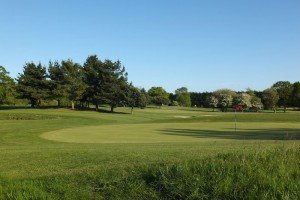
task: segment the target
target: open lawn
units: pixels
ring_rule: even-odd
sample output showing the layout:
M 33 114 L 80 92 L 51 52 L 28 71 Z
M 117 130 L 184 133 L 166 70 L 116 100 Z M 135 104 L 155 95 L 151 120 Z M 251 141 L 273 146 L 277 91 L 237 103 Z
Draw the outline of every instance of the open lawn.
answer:
M 135 109 L 132 116 L 129 108 L 118 108 L 115 113 L 87 111 L 73 111 L 66 109 L 9 109 L 0 111 L 0 199 L 147 199 L 198 199 L 225 198 L 294 199 L 300 199 L 300 112 L 291 112 L 274 114 L 269 112 L 261 113 L 237 113 L 237 128 L 235 132 L 234 113 L 211 112 L 205 109 L 181 108 L 172 108 L 164 107 L 160 108 Z

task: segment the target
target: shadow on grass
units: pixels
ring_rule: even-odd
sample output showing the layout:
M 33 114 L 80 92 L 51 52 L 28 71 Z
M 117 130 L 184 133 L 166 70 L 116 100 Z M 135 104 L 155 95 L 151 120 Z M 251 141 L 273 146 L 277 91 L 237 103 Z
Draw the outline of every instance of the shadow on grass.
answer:
M 97 112 L 101 113 L 116 114 L 131 114 L 129 113 L 116 111 L 112 112 L 109 110 L 107 110 L 103 108 L 99 108 Z M 96 113 L 95 108 L 81 108 L 79 109 L 74 110 L 77 111 L 95 111 Z
M 300 129 L 238 129 L 235 133 L 235 130 L 222 131 L 212 130 L 205 130 L 185 129 L 164 129 L 160 130 L 157 131 L 163 132 L 160 134 L 179 136 L 188 136 L 198 138 L 205 138 L 224 139 L 247 140 L 300 140 Z
M 34 109 L 39 110 L 56 109 L 67 109 L 71 110 L 71 107 L 65 106 L 57 107 L 59 106 L 45 106 L 33 107 L 35 108 L 28 106 L 0 106 L 0 110 L 9 110 L 26 109 Z M 117 111 L 112 112 L 109 110 L 104 109 L 106 108 L 99 108 L 98 111 L 100 113 L 118 114 L 129 114 L 131 113 L 121 112 L 115 112 Z M 96 108 L 75 108 L 74 112 L 75 111 L 92 111 L 96 112 L 95 109 Z

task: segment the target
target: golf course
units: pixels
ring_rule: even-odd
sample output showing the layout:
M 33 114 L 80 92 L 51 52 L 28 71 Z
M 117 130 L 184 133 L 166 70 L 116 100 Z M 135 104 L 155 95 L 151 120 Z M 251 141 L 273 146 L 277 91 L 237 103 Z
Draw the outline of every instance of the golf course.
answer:
M 114 113 L 108 112 L 109 108 L 102 107 L 100 111 L 79 110 L 75 111 L 64 108 L 45 108 L 41 109 L 19 108 L 0 110 L 0 199 L 150 199 L 212 199 L 252 197 L 264 199 L 296 199 L 300 197 L 300 113 L 295 111 L 281 112 L 276 113 L 265 111 L 257 113 L 241 112 L 212 112 L 211 109 L 175 107 L 151 107 L 143 109 L 135 109 L 132 115 L 129 108 L 119 106 Z

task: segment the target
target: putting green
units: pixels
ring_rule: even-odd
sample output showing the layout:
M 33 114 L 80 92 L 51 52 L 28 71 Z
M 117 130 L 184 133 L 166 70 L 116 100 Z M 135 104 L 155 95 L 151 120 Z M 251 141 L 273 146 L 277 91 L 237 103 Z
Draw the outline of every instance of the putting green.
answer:
M 66 129 L 59 130 L 45 133 L 41 135 L 42 138 L 55 141 L 74 143 L 150 143 L 173 142 L 195 142 L 217 140 L 282 140 L 284 139 L 295 140 L 300 138 L 300 124 L 292 123 L 238 123 L 237 127 L 237 131 L 235 131 L 233 123 L 220 122 L 216 123 L 207 122 L 205 123 L 169 123 L 147 124 L 135 124 L 113 125 L 92 126 Z

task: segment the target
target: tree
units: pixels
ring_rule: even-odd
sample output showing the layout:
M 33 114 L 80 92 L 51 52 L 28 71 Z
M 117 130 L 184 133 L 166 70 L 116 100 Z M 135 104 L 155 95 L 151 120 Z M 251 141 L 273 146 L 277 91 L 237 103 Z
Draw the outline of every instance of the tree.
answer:
M 41 65 L 41 62 L 37 65 L 32 62 L 30 63 L 26 63 L 24 67 L 23 74 L 19 74 L 19 76 L 17 79 L 18 84 L 17 85 L 17 91 L 20 97 L 24 98 L 29 100 L 31 104 L 31 107 L 34 107 L 40 104 L 42 99 L 46 99 L 49 95 L 49 82 L 47 79 L 46 68 Z
M 263 108 L 263 104 L 262 103 L 261 98 L 258 97 L 254 95 L 255 96 L 251 96 L 251 107 L 250 109 L 257 112 L 257 111 L 262 109 Z
M 84 82 L 83 70 L 80 64 L 74 63 L 70 60 L 66 60 L 61 62 L 63 74 L 64 74 L 64 78 L 63 78 L 67 94 L 68 99 L 71 101 L 73 111 L 75 108 L 75 101 L 78 101 L 82 99 L 83 95 L 86 90 L 87 86 Z
M 61 99 L 66 98 L 67 98 L 68 94 L 67 93 L 66 81 L 65 78 L 67 78 L 64 73 L 64 71 L 61 64 L 57 61 L 53 62 L 55 63 L 49 62 L 48 73 L 49 71 L 50 85 L 51 97 L 52 99 L 56 99 L 58 103 L 57 106 L 60 107 L 60 105 Z
M 213 107 L 213 113 L 215 110 L 216 107 L 217 109 L 218 103 L 219 103 L 217 98 L 215 96 L 211 95 L 208 99 L 209 103 L 209 105 L 212 109 Z
M 283 106 L 284 108 L 284 112 L 286 112 L 287 105 L 290 98 L 290 96 L 293 90 L 293 88 L 292 84 L 288 81 L 278 81 L 271 87 L 273 88 L 277 91 L 279 98 L 279 104 Z
M 13 79 L 9 76 L 9 72 L 7 72 L 5 68 L 2 66 L 0 66 L 0 105 L 3 104 L 10 104 L 14 103 L 16 94 L 15 87 L 15 83 Z
M 146 108 L 150 101 L 149 98 L 150 100 L 150 98 L 147 92 L 143 87 L 140 91 L 141 92 L 140 107 L 142 109 Z
M 275 114 L 276 112 L 276 106 L 278 102 L 279 98 L 279 96 L 277 92 L 274 88 L 270 88 L 263 91 L 263 102 L 266 109 L 273 109 L 274 111 Z
M 293 85 L 293 90 L 291 96 L 291 104 L 296 107 L 300 107 L 300 82 L 295 82 Z
M 95 104 L 97 112 L 99 109 L 99 104 L 104 103 L 105 100 L 104 95 L 104 82 L 105 76 L 103 64 L 98 58 L 96 55 L 92 55 L 87 58 L 83 66 L 84 76 L 84 80 L 87 86 L 87 87 L 86 91 L 84 95 L 86 99 L 91 101 Z
M 190 107 L 191 105 L 191 100 L 190 93 L 189 93 L 187 88 L 185 87 L 180 87 L 182 88 L 178 88 L 175 92 L 176 96 L 176 100 L 179 104 L 181 106 Z
M 233 101 L 235 106 L 242 106 L 242 109 L 249 108 L 251 107 L 251 96 L 249 94 L 245 93 L 241 93 L 236 95 L 235 94 Z
M 121 66 L 121 62 L 119 61 L 113 62 L 110 60 L 105 60 L 103 63 L 103 69 L 104 67 L 103 76 L 103 83 L 102 81 L 103 94 L 104 102 L 110 105 L 111 111 L 112 113 L 118 105 L 124 105 L 126 102 L 126 92 L 128 87 L 127 78 L 127 73 L 125 72 L 125 68 Z
M 151 102 L 155 104 L 156 105 L 161 106 L 165 104 L 166 105 L 170 104 L 169 103 L 169 94 L 161 87 L 153 87 L 149 89 L 148 93 L 151 99 Z
M 222 112 L 227 112 L 228 107 L 230 107 L 232 106 L 232 102 L 234 97 L 236 94 L 234 91 L 227 89 L 219 89 L 221 90 L 217 90 L 212 94 L 218 99 L 219 105 L 221 108 Z
M 128 87 L 127 96 L 127 103 L 131 108 L 131 114 L 133 114 L 133 111 L 134 107 L 140 107 L 142 103 L 142 94 L 140 90 L 132 85 L 131 83 Z

